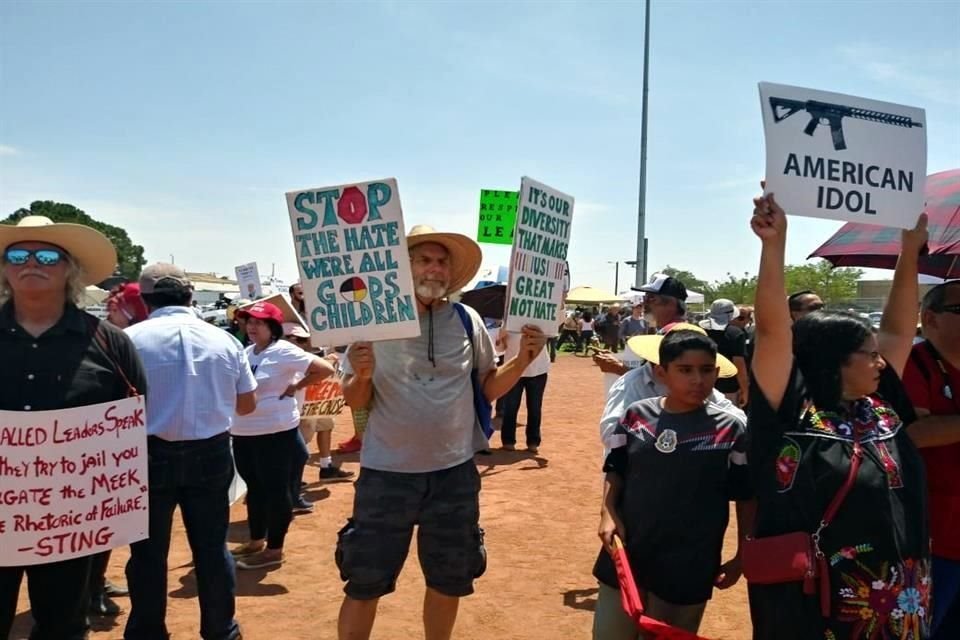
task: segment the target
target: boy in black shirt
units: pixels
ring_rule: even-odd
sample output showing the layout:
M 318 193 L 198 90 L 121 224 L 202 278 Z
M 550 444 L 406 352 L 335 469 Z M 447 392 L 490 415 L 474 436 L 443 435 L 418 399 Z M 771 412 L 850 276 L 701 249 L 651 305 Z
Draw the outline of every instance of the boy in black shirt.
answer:
M 717 354 L 716 344 L 697 327 L 632 341 L 646 353 L 637 353 L 656 364 L 655 373 L 668 390 L 666 397 L 645 399 L 628 407 L 617 429 L 620 445 L 612 449 L 604 465 L 606 476 L 599 534 L 605 545 L 595 564 L 594 575 L 601 582 L 594 623 L 593 640 L 637 640 L 641 633 L 620 606 L 617 577 L 610 554 L 614 534 L 623 538 L 634 576 L 641 593 L 647 615 L 695 634 L 714 587 L 728 588 L 740 578 L 739 555 L 722 566 L 720 560 L 724 534 L 729 520 L 729 500 L 736 500 L 740 538 L 752 529 L 751 491 L 746 464 L 746 417 L 738 408 L 721 409 L 707 402 L 721 366 L 732 367 L 732 363 Z

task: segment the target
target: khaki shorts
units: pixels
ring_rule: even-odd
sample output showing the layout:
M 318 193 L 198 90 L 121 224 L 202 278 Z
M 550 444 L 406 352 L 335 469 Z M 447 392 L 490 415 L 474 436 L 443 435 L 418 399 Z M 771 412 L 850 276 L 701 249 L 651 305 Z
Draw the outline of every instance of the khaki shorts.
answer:
M 302 435 L 305 441 L 309 442 L 313 435 L 319 432 L 330 431 L 334 430 L 334 418 L 330 416 L 310 416 L 312 417 L 302 418 L 299 427 Z

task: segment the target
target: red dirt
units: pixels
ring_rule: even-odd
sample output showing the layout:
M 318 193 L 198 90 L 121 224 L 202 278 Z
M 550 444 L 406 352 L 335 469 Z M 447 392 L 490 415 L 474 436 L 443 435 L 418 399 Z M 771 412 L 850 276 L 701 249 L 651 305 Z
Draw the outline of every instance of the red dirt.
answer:
M 476 583 L 476 594 L 462 601 L 454 637 L 460 640 L 568 640 L 589 638 L 597 586 L 590 573 L 600 544 L 597 535 L 601 455 L 597 423 L 603 404 L 601 375 L 588 359 L 561 354 L 550 374 L 544 408 L 543 444 L 537 457 L 494 450 L 494 455 L 476 457 L 484 481 L 481 496 L 481 525 L 485 528 L 489 559 L 488 573 Z M 304 474 L 309 482 L 308 497 L 317 502 L 314 514 L 297 517 L 286 542 L 287 564 L 275 570 L 238 572 L 238 617 L 246 640 L 334 639 L 342 586 L 333 558 L 336 533 L 352 510 L 353 484 L 319 485 L 315 455 Z M 424 585 L 413 548 L 395 593 L 382 599 L 372 637 L 376 640 L 396 640 L 422 637 L 421 608 Z M 169 595 L 167 623 L 175 640 L 199 637 L 197 594 L 189 550 L 180 520 L 176 518 L 169 560 Z M 728 591 L 717 592 L 707 608 L 700 634 L 714 639 L 737 640 L 751 637 L 744 581 Z M 26 638 L 31 623 L 24 584 L 12 639 Z M 91 640 L 121 639 L 125 615 L 120 615 L 115 624 L 96 622 Z M 232 510 L 231 544 L 243 541 L 246 531 L 244 506 L 238 503 Z M 127 549 L 117 549 L 107 575 L 116 582 L 122 582 Z M 352 431 L 349 415 L 339 416 L 333 442 L 345 440 Z M 343 457 L 344 467 L 356 471 L 358 455 Z M 726 547 L 735 542 L 735 522 L 732 517 Z M 116 599 L 122 607 L 130 607 L 126 598 Z M 497 434 L 492 445 L 500 446 Z

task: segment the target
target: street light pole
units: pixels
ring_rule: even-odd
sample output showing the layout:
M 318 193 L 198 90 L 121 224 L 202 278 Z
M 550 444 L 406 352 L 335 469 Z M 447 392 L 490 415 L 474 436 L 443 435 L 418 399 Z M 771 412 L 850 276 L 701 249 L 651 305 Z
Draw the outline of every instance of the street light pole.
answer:
M 640 167 L 637 240 L 635 279 L 635 286 L 639 288 L 646 282 L 646 253 L 645 220 L 646 161 L 647 141 L 647 117 L 649 62 L 650 18 L 650 0 L 646 0 L 645 5 L 644 54 L 642 104 Z

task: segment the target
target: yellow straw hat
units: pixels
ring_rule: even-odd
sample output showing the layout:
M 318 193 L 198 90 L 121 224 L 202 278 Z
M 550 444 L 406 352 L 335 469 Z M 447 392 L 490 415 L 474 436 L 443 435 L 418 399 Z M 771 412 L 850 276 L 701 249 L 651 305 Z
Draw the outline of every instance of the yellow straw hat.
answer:
M 627 343 L 628 347 L 639 356 L 652 363 L 659 364 L 659 349 L 664 335 L 640 335 L 629 339 Z M 717 365 L 719 369 L 719 378 L 730 378 L 736 376 L 738 369 L 729 359 L 718 353 L 717 358 Z M 697 325 L 677 322 L 666 326 L 665 333 L 680 330 L 692 331 L 702 335 L 707 335 L 706 331 Z
M 81 269 L 82 274 L 81 279 L 84 285 L 97 284 L 110 277 L 117 265 L 117 255 L 113 244 L 105 235 L 89 226 L 71 223 L 54 223 L 49 217 L 30 215 L 22 218 L 17 225 L 0 224 L 0 252 L 14 244 L 27 241 L 47 243 L 60 247 L 73 257 Z
M 422 243 L 435 243 L 444 247 L 448 252 L 451 268 L 450 281 L 447 294 L 455 292 L 463 288 L 475 276 L 481 265 L 482 259 L 482 252 L 480 246 L 472 239 L 462 234 L 438 232 L 428 225 L 417 225 L 412 228 L 407 236 L 408 251 Z

